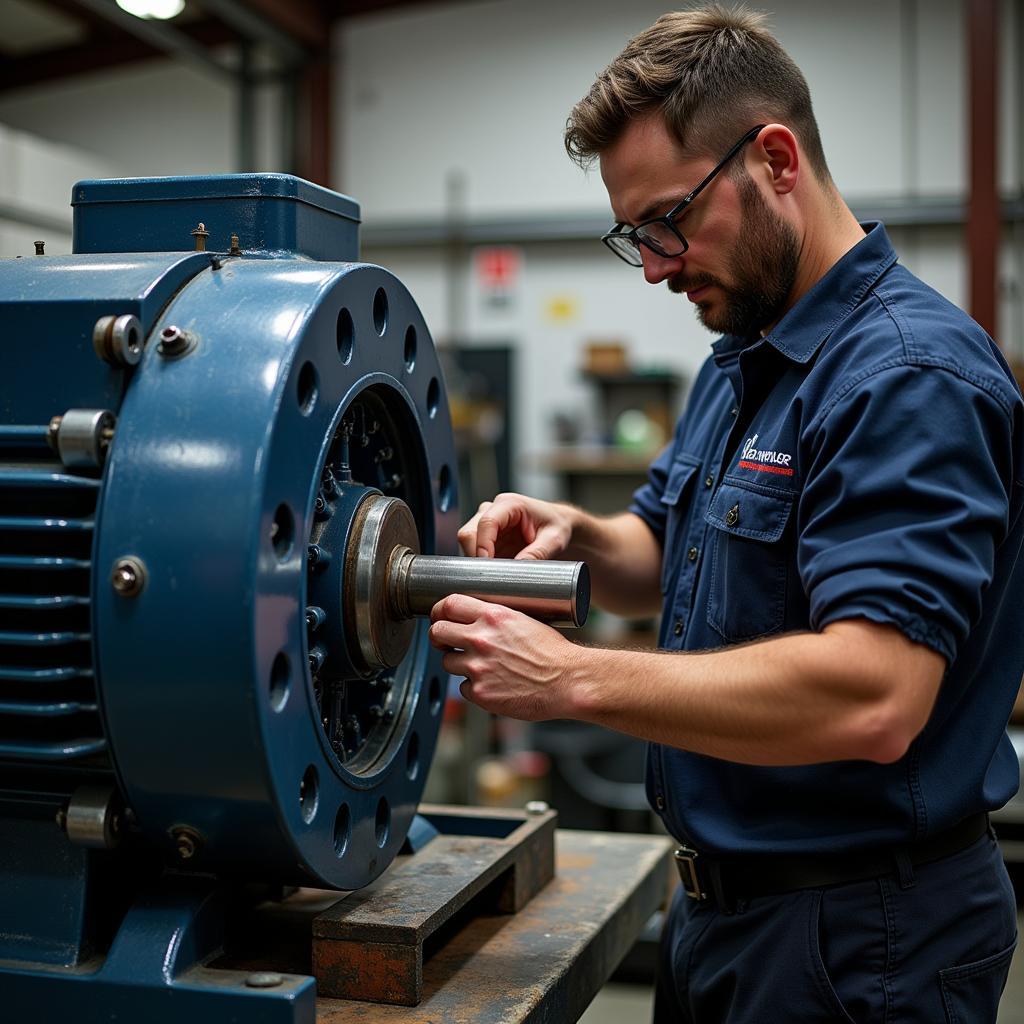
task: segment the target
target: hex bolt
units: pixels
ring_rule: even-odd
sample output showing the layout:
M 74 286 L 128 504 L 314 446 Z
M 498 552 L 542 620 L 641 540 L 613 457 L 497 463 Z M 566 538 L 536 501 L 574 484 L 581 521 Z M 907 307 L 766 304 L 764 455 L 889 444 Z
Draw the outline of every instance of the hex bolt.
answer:
M 314 675 L 320 671 L 326 659 L 327 653 L 321 645 L 316 645 L 310 651 L 308 657 L 310 672 Z
M 35 251 L 35 255 L 40 256 L 44 255 L 45 242 L 42 240 L 35 240 L 34 243 Z
M 97 355 L 105 361 L 114 366 L 127 367 L 135 366 L 141 359 L 143 351 L 144 331 L 140 320 L 132 314 L 102 316 L 96 321 L 93 331 L 93 345 Z
M 161 330 L 157 351 L 166 358 L 172 359 L 182 356 L 193 347 L 194 341 L 189 333 L 175 325 L 168 325 Z
M 239 243 L 239 236 L 236 234 L 231 234 L 230 239 L 230 245 L 229 254 L 232 256 L 241 256 L 242 254 Z
M 284 983 L 284 978 L 279 974 L 268 972 L 257 972 L 247 976 L 245 980 L 245 985 L 249 987 L 258 988 L 266 988 L 277 987 Z
M 136 597 L 143 590 L 146 580 L 146 572 L 144 564 L 137 558 L 129 556 L 118 560 L 115 564 L 111 576 L 111 584 L 114 590 L 122 597 Z
M 186 825 L 181 825 L 170 828 L 169 833 L 174 842 L 177 855 L 181 860 L 188 860 L 193 858 L 198 852 L 203 843 L 203 837 L 196 829 Z
M 207 231 L 204 223 L 200 222 L 191 232 L 195 243 L 195 251 L 206 251 L 206 242 L 210 233 Z
M 47 441 L 49 445 L 54 452 L 58 452 L 58 436 L 63 417 L 58 415 L 51 418 L 47 431 Z
M 309 544 L 307 547 L 307 563 L 310 568 L 320 569 L 325 568 L 330 561 L 331 556 L 329 552 L 317 544 Z

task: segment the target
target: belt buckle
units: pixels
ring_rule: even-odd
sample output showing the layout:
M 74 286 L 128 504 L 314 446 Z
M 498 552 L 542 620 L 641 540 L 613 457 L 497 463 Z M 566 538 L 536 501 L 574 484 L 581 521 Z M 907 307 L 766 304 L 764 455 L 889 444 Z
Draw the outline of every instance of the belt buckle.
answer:
M 698 901 L 707 900 L 707 893 L 702 890 L 695 863 L 699 855 L 697 851 L 685 846 L 681 846 L 674 850 L 674 856 L 684 891 L 688 897 Z

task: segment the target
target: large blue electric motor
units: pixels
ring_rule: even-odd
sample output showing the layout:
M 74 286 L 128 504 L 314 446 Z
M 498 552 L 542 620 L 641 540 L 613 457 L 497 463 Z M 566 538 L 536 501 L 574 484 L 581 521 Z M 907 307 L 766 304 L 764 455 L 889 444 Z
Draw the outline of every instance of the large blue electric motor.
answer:
M 405 287 L 386 270 L 358 262 L 358 207 L 345 197 L 283 174 L 81 182 L 74 189 L 74 256 L 30 256 L 0 261 L 0 1002 L 5 1019 L 148 1020 L 312 1020 L 313 982 L 298 976 L 263 991 L 228 973 L 211 982 L 203 957 L 217 945 L 225 878 L 353 890 L 375 878 L 399 851 L 413 820 L 440 726 L 445 678 L 422 621 L 378 623 L 352 567 L 368 531 L 395 528 L 379 511 L 397 498 L 410 510 L 420 552 L 455 554 L 456 463 L 442 371 L 426 325 Z

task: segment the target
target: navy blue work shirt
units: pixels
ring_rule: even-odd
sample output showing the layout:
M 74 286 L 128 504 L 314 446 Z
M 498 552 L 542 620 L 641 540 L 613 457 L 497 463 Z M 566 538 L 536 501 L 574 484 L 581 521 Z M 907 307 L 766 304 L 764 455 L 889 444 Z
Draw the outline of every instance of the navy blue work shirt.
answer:
M 931 717 L 902 760 L 889 764 L 849 760 L 794 767 L 750 766 L 654 744 L 648 758 L 648 795 L 672 835 L 710 856 L 826 852 L 899 843 L 933 834 L 978 811 L 1000 807 L 1018 788 L 1018 761 L 1004 730 L 1024 668 L 1024 560 L 1018 562 L 1024 524 L 1024 439 L 1021 394 L 996 346 L 976 323 L 901 266 L 882 225 L 871 224 L 863 238 L 762 338 L 722 337 L 699 373 L 672 442 L 655 462 L 631 506 L 663 544 L 661 647 L 670 650 L 706 650 L 859 618 L 890 625 L 942 654 L 949 664 Z

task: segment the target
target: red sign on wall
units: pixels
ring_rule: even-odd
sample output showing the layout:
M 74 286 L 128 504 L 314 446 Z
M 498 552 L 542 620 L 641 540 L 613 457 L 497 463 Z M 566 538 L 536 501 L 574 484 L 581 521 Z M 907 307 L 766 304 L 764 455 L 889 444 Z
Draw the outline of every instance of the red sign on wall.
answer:
M 519 286 L 522 263 L 522 251 L 512 247 L 482 247 L 474 250 L 474 263 L 476 277 L 483 302 L 490 306 L 504 306 L 510 304 Z

